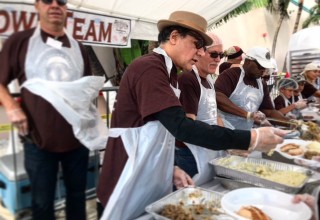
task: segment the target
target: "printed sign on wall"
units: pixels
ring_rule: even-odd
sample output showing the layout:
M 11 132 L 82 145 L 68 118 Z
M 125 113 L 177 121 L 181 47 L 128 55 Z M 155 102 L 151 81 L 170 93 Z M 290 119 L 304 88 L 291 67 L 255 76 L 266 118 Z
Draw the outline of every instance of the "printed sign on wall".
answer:
M 68 32 L 76 39 L 87 45 L 94 45 L 118 47 L 130 47 L 130 41 L 129 37 L 131 30 L 131 20 L 122 18 L 107 16 L 99 14 L 69 9 L 65 26 Z M 38 22 L 38 16 L 33 4 L 7 2 L 5 3 L 0 0 L 0 37 L 7 37 L 15 32 L 29 29 L 35 27 Z

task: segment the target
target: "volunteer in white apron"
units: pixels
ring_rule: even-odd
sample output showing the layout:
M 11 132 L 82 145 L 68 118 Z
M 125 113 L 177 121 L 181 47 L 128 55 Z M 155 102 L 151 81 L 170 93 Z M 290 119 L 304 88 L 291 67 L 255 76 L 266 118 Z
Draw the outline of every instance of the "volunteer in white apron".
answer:
M 319 102 L 320 96 L 320 91 L 317 86 L 316 82 L 318 78 L 320 70 L 320 65 L 317 63 L 311 62 L 305 66 L 303 72 L 300 74 L 305 77 L 306 81 L 304 88 L 301 92 L 304 97 L 308 99 L 308 103 L 311 102 Z
M 214 174 L 213 166 L 209 165 L 209 161 L 222 155 L 223 155 L 223 151 L 216 151 L 197 146 L 189 143 L 185 143 L 191 151 L 195 159 L 197 164 L 197 168 L 198 172 L 193 178 L 195 185 L 199 185 L 203 184 L 207 182 L 213 178 Z M 204 122 L 210 125 L 217 125 L 217 109 L 215 91 L 213 85 L 207 80 L 211 88 L 206 88 L 201 84 L 201 80 L 196 66 L 192 66 L 199 83 L 201 92 L 196 119 Z
M 270 126 L 270 124 L 266 117 L 273 118 L 284 121 L 290 120 L 276 110 L 271 99 L 267 84 L 263 82 L 261 78 L 269 69 L 274 68 L 271 58 L 269 50 L 263 47 L 254 47 L 249 49 L 245 56 L 244 62 L 241 67 L 230 68 L 224 71 L 218 78 L 215 83 L 215 87 L 218 106 L 225 118 L 229 122 L 237 129 L 243 129 L 250 130 L 252 127 L 254 122 L 259 125 L 266 126 Z
M 96 76 L 90 76 L 82 77 L 83 67 L 83 61 L 80 49 L 78 43 L 65 31 L 71 45 L 71 48 L 62 47 L 62 43 L 51 38 L 45 43 L 42 40 L 40 34 L 40 27 L 37 27 L 29 41 L 28 51 L 25 63 L 27 80 L 20 86 L 26 88 L 33 93 L 40 96 L 45 99 L 54 106 L 63 117 L 72 125 L 74 134 L 82 144 L 91 150 L 100 149 L 105 148 L 107 137 L 107 131 L 106 127 L 101 120 L 96 107 L 94 106 L 93 101 L 98 95 L 99 90 L 103 87 L 104 77 Z
M 129 219 L 140 214 L 148 204 L 170 193 L 172 189 L 172 184 L 174 157 L 174 149 L 175 139 L 159 121 L 151 121 L 141 127 L 135 128 L 110 128 L 108 136 L 115 138 L 120 136 L 128 156 L 129 157 L 123 171 L 103 213 L 102 219 Z M 171 58 L 167 56 L 166 52 L 160 48 L 155 48 L 154 52 L 161 54 L 165 57 L 165 61 L 170 79 L 170 74 L 172 66 L 172 62 Z M 179 99 L 180 90 L 170 85 L 175 94 Z M 150 184 L 146 184 L 147 180 L 151 178 Z M 130 203 L 126 200 L 130 196 Z M 148 198 L 144 197 L 148 194 Z
M 262 102 L 264 93 L 263 92 L 262 83 L 261 78 L 256 79 L 259 88 L 255 88 L 251 86 L 246 85 L 243 81 L 243 79 L 245 75 L 245 73 L 242 67 L 240 67 L 241 69 L 241 73 L 240 78 L 235 89 L 229 98 L 234 104 L 238 106 L 244 110 L 248 112 L 257 112 L 259 109 L 259 107 Z M 229 123 L 233 125 L 235 129 L 242 129 L 249 130 L 252 128 L 254 121 L 228 113 L 222 111 L 221 113 L 222 113 L 224 117 Z
M 288 117 L 294 119 L 298 118 L 300 113 L 300 109 L 306 107 L 306 101 L 302 99 L 301 99 L 296 102 L 294 100 L 293 92 L 298 89 L 298 84 L 294 79 L 288 78 L 284 78 L 280 80 L 279 81 L 277 87 L 279 91 L 279 96 L 274 99 L 275 109 L 279 111 Z

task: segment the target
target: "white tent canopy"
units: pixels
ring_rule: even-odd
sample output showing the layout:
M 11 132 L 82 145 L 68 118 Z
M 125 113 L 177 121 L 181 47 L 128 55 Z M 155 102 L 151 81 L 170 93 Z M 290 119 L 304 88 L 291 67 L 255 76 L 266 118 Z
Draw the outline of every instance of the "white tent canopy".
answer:
M 303 29 L 292 35 L 289 41 L 289 45 L 288 50 L 291 51 L 297 50 L 314 49 L 320 49 L 320 42 L 319 38 L 320 34 L 320 26 L 316 26 L 304 29 Z
M 247 0 L 196 0 L 198 1 L 183 0 L 123 0 L 68 0 L 68 7 L 81 10 L 95 12 L 116 17 L 133 19 L 134 25 L 132 29 L 131 38 L 135 39 L 150 40 L 157 40 L 158 31 L 156 25 L 157 21 L 161 19 L 167 19 L 172 11 L 182 10 L 189 11 L 202 15 L 208 22 L 209 26 L 220 20 L 222 18 L 228 13 L 245 2 Z M 34 2 L 34 0 L 28 0 L 27 2 Z

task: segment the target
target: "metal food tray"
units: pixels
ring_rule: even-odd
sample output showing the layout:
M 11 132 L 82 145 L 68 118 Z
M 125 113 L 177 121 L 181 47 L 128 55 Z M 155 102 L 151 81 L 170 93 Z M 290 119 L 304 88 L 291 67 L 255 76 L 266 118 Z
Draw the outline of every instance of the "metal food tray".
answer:
M 187 187 L 176 191 L 153 203 L 149 205 L 145 208 L 146 212 L 150 213 L 155 219 L 160 220 L 170 220 L 164 216 L 160 215 L 160 213 L 164 207 L 164 206 L 169 204 L 176 205 L 181 204 L 182 201 L 184 205 L 193 205 L 198 204 L 213 203 L 218 204 L 218 207 L 223 211 L 220 206 L 220 202 L 222 197 L 222 194 L 202 188 L 198 187 Z M 234 218 L 226 214 L 222 213 L 223 214 L 217 215 L 213 215 L 214 219 L 229 220 L 234 220 Z M 203 216 L 199 215 L 199 218 L 195 217 L 194 219 L 197 220 L 204 219 Z M 189 195 L 194 194 L 200 195 L 195 197 Z
M 251 158 L 239 157 L 241 156 L 228 155 L 230 156 L 216 158 L 208 163 L 214 166 L 215 171 L 216 175 L 228 178 L 257 186 L 274 189 L 289 193 L 297 193 L 307 183 L 310 178 L 314 173 L 314 172 L 308 169 L 299 166 L 278 162 L 268 160 L 264 159 Z M 242 162 L 246 162 L 258 165 L 264 165 L 272 169 L 282 171 L 295 171 L 305 173 L 307 177 L 305 181 L 300 185 L 296 187 L 287 185 L 269 180 L 263 178 L 250 173 L 238 171 L 219 164 L 219 159 L 231 158 L 233 165 L 238 164 Z

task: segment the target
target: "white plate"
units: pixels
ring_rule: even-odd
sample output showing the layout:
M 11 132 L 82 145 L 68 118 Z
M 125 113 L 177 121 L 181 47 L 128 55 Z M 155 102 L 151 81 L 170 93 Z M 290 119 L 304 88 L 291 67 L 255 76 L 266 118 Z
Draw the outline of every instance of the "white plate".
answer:
M 301 203 L 293 204 L 292 201 L 293 196 L 292 195 L 275 190 L 271 189 L 258 188 L 252 187 L 247 188 L 243 188 L 234 190 L 229 192 L 224 195 L 221 201 L 221 206 L 226 212 L 228 214 L 238 219 L 243 220 L 247 220 L 247 219 L 236 214 L 237 211 L 243 206 L 255 206 L 259 208 L 267 215 L 273 220 L 309 220 L 312 215 L 312 211 L 305 203 Z
M 291 144 L 290 143 L 299 145 L 303 150 L 304 151 L 306 150 L 306 146 L 311 142 L 299 139 L 285 139 L 283 143 L 277 145 L 275 149 L 275 150 L 283 156 L 289 159 L 302 158 L 304 158 L 303 155 L 297 156 L 293 156 L 284 152 L 281 151 L 281 147 L 287 144 Z
M 301 110 L 300 112 L 302 113 L 315 112 L 319 112 L 319 108 L 315 107 L 310 107 L 312 108 L 307 107 L 307 108 Z
M 305 156 L 301 155 L 297 156 L 293 156 L 284 152 L 282 152 L 280 148 L 284 145 L 286 144 L 293 143 L 299 145 L 305 151 L 308 144 L 312 142 L 299 139 L 285 139 L 283 143 L 276 146 L 275 151 L 276 151 L 284 157 L 285 157 L 289 159 L 293 159 L 296 164 L 310 168 L 315 169 L 316 169 L 320 168 L 320 162 L 315 160 L 310 160 L 303 157 Z

